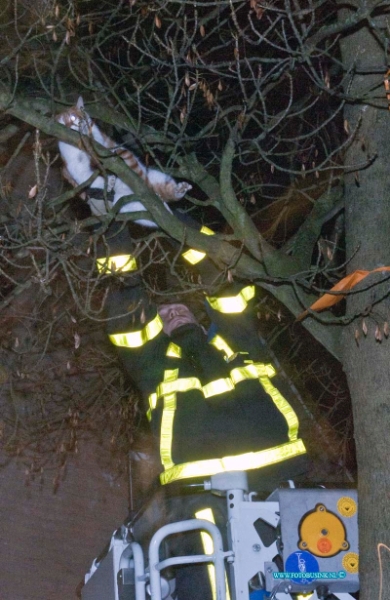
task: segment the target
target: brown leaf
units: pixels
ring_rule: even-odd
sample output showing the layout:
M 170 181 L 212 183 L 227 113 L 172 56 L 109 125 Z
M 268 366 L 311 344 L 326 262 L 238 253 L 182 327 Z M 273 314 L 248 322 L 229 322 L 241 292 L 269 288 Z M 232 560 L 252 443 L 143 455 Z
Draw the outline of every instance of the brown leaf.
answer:
M 75 347 L 75 349 L 78 349 L 80 347 L 81 339 L 80 335 L 78 333 L 74 333 Z
M 28 196 L 28 198 L 32 198 L 36 196 L 38 189 L 38 187 L 36 183 L 30 190 Z
M 383 341 L 382 340 L 382 333 L 378 325 L 377 324 L 375 331 L 375 339 L 379 342 Z
M 367 325 L 365 320 L 363 318 L 362 325 L 362 330 L 365 336 L 367 336 L 368 330 Z
M 156 27 L 160 29 L 162 25 L 162 24 L 161 20 L 157 14 L 155 16 L 155 23 Z

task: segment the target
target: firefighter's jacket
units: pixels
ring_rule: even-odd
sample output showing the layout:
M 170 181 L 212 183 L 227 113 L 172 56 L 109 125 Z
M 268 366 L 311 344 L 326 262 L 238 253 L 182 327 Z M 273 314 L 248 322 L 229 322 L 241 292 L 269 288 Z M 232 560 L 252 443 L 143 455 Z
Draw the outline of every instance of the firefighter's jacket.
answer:
M 279 463 L 305 453 L 305 447 L 298 435 L 298 419 L 292 407 L 273 384 L 274 368 L 266 359 L 257 334 L 256 317 L 253 313 L 254 297 L 254 285 L 225 291 L 222 297 L 205 298 L 212 322 L 208 337 L 197 325 L 188 325 L 178 328 L 170 338 L 163 331 L 162 322 L 154 305 L 140 285 L 113 291 L 109 300 L 110 316 L 123 315 L 118 319 L 109 321 L 109 338 L 118 350 L 127 372 L 142 394 L 153 433 L 159 441 L 162 466 L 161 482 L 165 484 L 177 480 L 210 475 L 225 471 L 257 469 Z

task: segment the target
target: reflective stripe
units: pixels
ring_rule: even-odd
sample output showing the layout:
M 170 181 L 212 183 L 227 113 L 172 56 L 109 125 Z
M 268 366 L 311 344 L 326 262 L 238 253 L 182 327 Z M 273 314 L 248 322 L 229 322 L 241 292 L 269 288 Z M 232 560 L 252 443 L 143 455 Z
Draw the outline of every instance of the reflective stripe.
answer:
M 174 466 L 164 472 L 160 476 L 160 480 L 163 485 L 178 480 L 195 477 L 210 476 L 221 472 L 247 470 L 262 468 L 306 453 L 306 449 L 302 440 L 299 439 L 292 442 L 288 442 L 270 449 L 233 456 L 229 456 L 218 459 L 201 460 Z
M 125 255 L 121 255 L 99 258 L 96 261 L 98 271 L 101 273 L 112 272 L 110 273 L 119 272 L 128 272 L 137 270 L 137 263 L 135 258 L 132 255 L 129 254 Z
M 249 302 L 255 295 L 255 286 L 247 286 L 240 291 L 236 296 L 228 297 L 205 297 L 213 309 L 219 312 L 226 313 L 239 313 L 243 312 L 246 308 Z
M 235 384 L 246 379 L 256 379 L 262 377 L 272 377 L 277 373 L 271 363 L 253 363 L 248 365 L 240 367 L 237 367 L 231 370 L 230 375 Z
M 194 249 L 190 249 L 182 253 L 182 257 L 188 262 L 193 265 L 198 263 L 205 258 L 206 254 L 205 252 L 199 251 Z M 200 232 L 206 235 L 213 235 L 216 233 L 204 225 L 200 230 Z
M 231 379 L 232 378 L 227 377 L 212 381 L 204 385 L 202 389 L 205 398 L 207 398 L 230 391 L 236 387 Z
M 210 534 L 205 531 L 201 531 L 200 535 L 201 535 L 202 544 L 204 553 L 209 555 L 213 554 L 214 550 L 214 546 L 212 538 Z M 216 581 L 215 569 L 214 565 L 210 564 L 207 567 L 212 595 L 214 600 L 217 598 Z M 195 513 L 195 517 L 198 519 L 201 519 L 209 521 L 215 525 L 215 520 L 213 512 L 211 508 L 205 508 Z M 225 573 L 226 600 L 230 600 L 229 588 L 227 578 Z
M 164 376 L 164 381 L 158 385 L 157 390 L 156 388 L 157 397 L 161 397 L 171 393 L 184 392 L 197 389 L 202 391 L 202 387 L 201 383 L 199 379 L 195 377 L 182 378 L 173 380 L 166 380 Z M 174 370 L 178 372 L 178 369 Z
M 147 411 L 146 415 L 148 420 L 151 421 L 152 415 L 152 411 L 156 408 L 157 404 L 157 399 L 158 401 L 157 394 L 155 393 L 153 393 L 149 395 L 149 408 Z
M 164 405 L 161 423 L 160 440 L 160 454 L 162 463 L 165 469 L 168 469 L 174 467 L 172 456 L 173 425 L 176 408 L 176 393 L 172 392 L 168 392 L 164 398 Z M 172 370 L 166 370 L 164 374 L 164 382 L 160 386 L 165 384 L 167 387 L 177 382 L 179 370 L 177 368 Z
M 273 401 L 286 420 L 288 427 L 288 436 L 290 441 L 297 440 L 299 424 L 298 418 L 292 407 L 275 386 L 269 380 L 266 376 L 259 378 L 261 384 L 265 390 L 271 397 Z
M 181 347 L 176 344 L 172 342 L 171 341 L 166 352 L 166 356 L 170 357 L 181 358 L 182 354 Z
M 160 443 L 160 454 L 162 463 L 165 469 L 175 468 L 172 459 L 172 438 L 173 424 L 176 408 L 176 393 L 165 395 L 164 402 L 164 406 L 161 424 Z
M 219 350 L 224 352 L 225 354 L 225 359 L 227 362 L 232 359 L 236 357 L 238 353 L 235 353 L 232 349 L 222 337 L 218 335 L 215 335 L 211 340 L 209 343 L 215 347 Z
M 132 332 L 113 334 L 109 335 L 109 338 L 114 345 L 122 347 L 135 348 L 143 345 L 157 336 L 163 330 L 163 323 L 161 317 L 157 314 L 155 318 L 146 325 L 142 330 Z

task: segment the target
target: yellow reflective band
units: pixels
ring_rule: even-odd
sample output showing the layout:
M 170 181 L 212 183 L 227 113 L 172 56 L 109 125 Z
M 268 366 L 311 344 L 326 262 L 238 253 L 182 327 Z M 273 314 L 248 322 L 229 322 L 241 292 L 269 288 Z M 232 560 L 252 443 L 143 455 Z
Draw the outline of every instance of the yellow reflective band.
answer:
M 164 400 L 164 405 L 161 423 L 160 438 L 160 457 L 165 470 L 174 467 L 174 464 L 172 458 L 172 450 L 173 428 L 174 419 L 176 408 L 176 393 L 172 392 L 165 395 Z M 177 369 L 173 369 L 164 371 L 164 382 L 159 387 L 164 384 L 166 385 L 173 384 L 177 381 L 179 370 Z M 156 395 L 156 400 L 158 397 L 158 392 Z
M 231 370 L 230 375 L 232 381 L 236 384 L 244 380 L 249 379 L 257 379 L 261 377 L 273 377 L 276 373 L 275 369 L 271 364 L 259 363 L 253 363 L 245 366 L 235 368 Z
M 214 550 L 214 546 L 212 538 L 210 534 L 205 531 L 201 531 L 201 537 L 204 553 L 209 555 L 213 554 Z M 215 566 L 211 564 L 207 566 L 211 590 L 212 592 L 213 600 L 216 600 L 217 596 L 216 587 Z M 211 508 L 206 508 L 195 513 L 195 517 L 198 519 L 206 520 L 214 524 L 215 524 L 215 519 Z M 226 573 L 225 574 L 226 600 L 230 600 L 229 588 Z
M 206 254 L 205 252 L 199 251 L 194 249 L 190 249 L 182 253 L 182 257 L 188 262 L 193 265 L 198 263 L 205 258 Z M 200 230 L 200 232 L 206 235 L 213 235 L 216 233 L 204 225 Z
M 109 339 L 114 345 L 122 347 L 134 348 L 142 346 L 157 336 L 163 330 L 163 323 L 160 316 L 157 314 L 155 318 L 151 321 L 141 330 L 132 332 L 115 334 L 109 335 Z
M 209 383 L 204 385 L 202 389 L 205 398 L 207 398 L 220 394 L 231 391 L 235 386 L 232 380 L 228 377 L 229 378 L 223 378 L 209 382 Z
M 149 395 L 149 402 L 150 410 L 154 410 L 156 408 L 157 404 L 157 394 L 155 393 L 153 393 Z
M 210 342 L 210 344 L 217 348 L 219 350 L 224 352 L 225 354 L 225 360 L 230 361 L 228 360 L 238 355 L 236 354 L 222 337 L 218 335 L 215 335 Z
M 298 417 L 292 407 L 275 386 L 274 387 L 269 378 L 274 376 L 277 373 L 271 364 L 255 363 L 244 367 L 238 367 L 232 370 L 230 374 L 232 381 L 236 384 L 244 380 L 258 378 L 260 383 L 264 389 L 271 397 L 278 410 L 283 414 L 288 426 L 288 436 L 290 441 L 297 440 L 299 425 Z
M 177 358 L 181 358 L 182 354 L 181 347 L 176 344 L 172 342 L 170 342 L 165 356 Z
M 228 297 L 206 297 L 207 300 L 212 308 L 217 311 L 223 313 L 240 313 L 244 311 L 247 307 L 248 303 L 255 295 L 255 286 L 247 286 L 240 291 L 236 296 Z
M 202 387 L 201 383 L 199 379 L 195 377 L 189 377 L 187 378 L 183 378 L 172 380 L 165 380 L 160 384 L 158 386 L 156 391 L 158 397 L 164 396 L 168 394 L 180 392 L 185 392 L 191 390 L 197 389 L 202 391 Z
M 239 471 L 263 468 L 306 453 L 306 449 L 302 440 L 299 439 L 270 449 L 233 456 L 224 457 L 220 459 L 213 459 L 197 461 L 174 466 L 160 475 L 160 480 L 162 484 L 167 484 L 177 480 L 195 477 L 212 476 L 210 475 L 228 471 Z
M 160 454 L 162 463 L 165 469 L 169 469 L 175 466 L 172 460 L 172 439 L 173 425 L 176 408 L 176 393 L 165 395 L 164 400 L 164 406 L 161 424 L 160 441 Z
M 137 270 L 137 263 L 135 258 L 132 255 L 129 254 L 125 255 L 120 255 L 109 257 L 99 258 L 96 260 L 98 272 L 102 273 L 110 272 L 112 273 L 119 272 L 123 273 Z
M 290 441 L 297 440 L 299 425 L 298 417 L 292 407 L 279 391 L 266 376 L 261 376 L 259 380 L 264 389 L 271 397 L 276 406 L 283 415 L 288 425 L 288 436 Z

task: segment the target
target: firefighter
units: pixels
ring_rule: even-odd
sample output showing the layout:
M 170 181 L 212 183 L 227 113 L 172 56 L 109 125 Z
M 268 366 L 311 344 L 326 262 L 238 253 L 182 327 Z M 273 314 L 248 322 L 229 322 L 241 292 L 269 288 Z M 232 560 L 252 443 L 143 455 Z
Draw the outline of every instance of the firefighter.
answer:
M 177 298 L 159 305 L 152 301 L 137 272 L 137 263 L 132 254 L 125 230 L 106 244 L 106 254 L 97 260 L 100 272 L 113 273 L 123 280 L 108 297 L 109 337 L 117 349 L 126 371 L 141 393 L 144 400 L 146 414 L 159 449 L 161 464 L 160 484 L 167 486 L 175 482 L 187 482 L 228 471 L 247 471 L 252 489 L 273 489 L 282 480 L 291 478 L 305 470 L 305 446 L 299 435 L 297 414 L 275 384 L 276 374 L 259 339 L 255 310 L 255 288 L 252 284 L 226 286 L 218 294 L 204 297 L 210 325 L 206 331 L 185 303 Z M 176 502 L 175 518 L 190 518 L 187 508 L 192 503 L 187 497 Z M 191 598 L 208 598 L 205 590 L 198 586 L 198 591 L 191 590 Z

